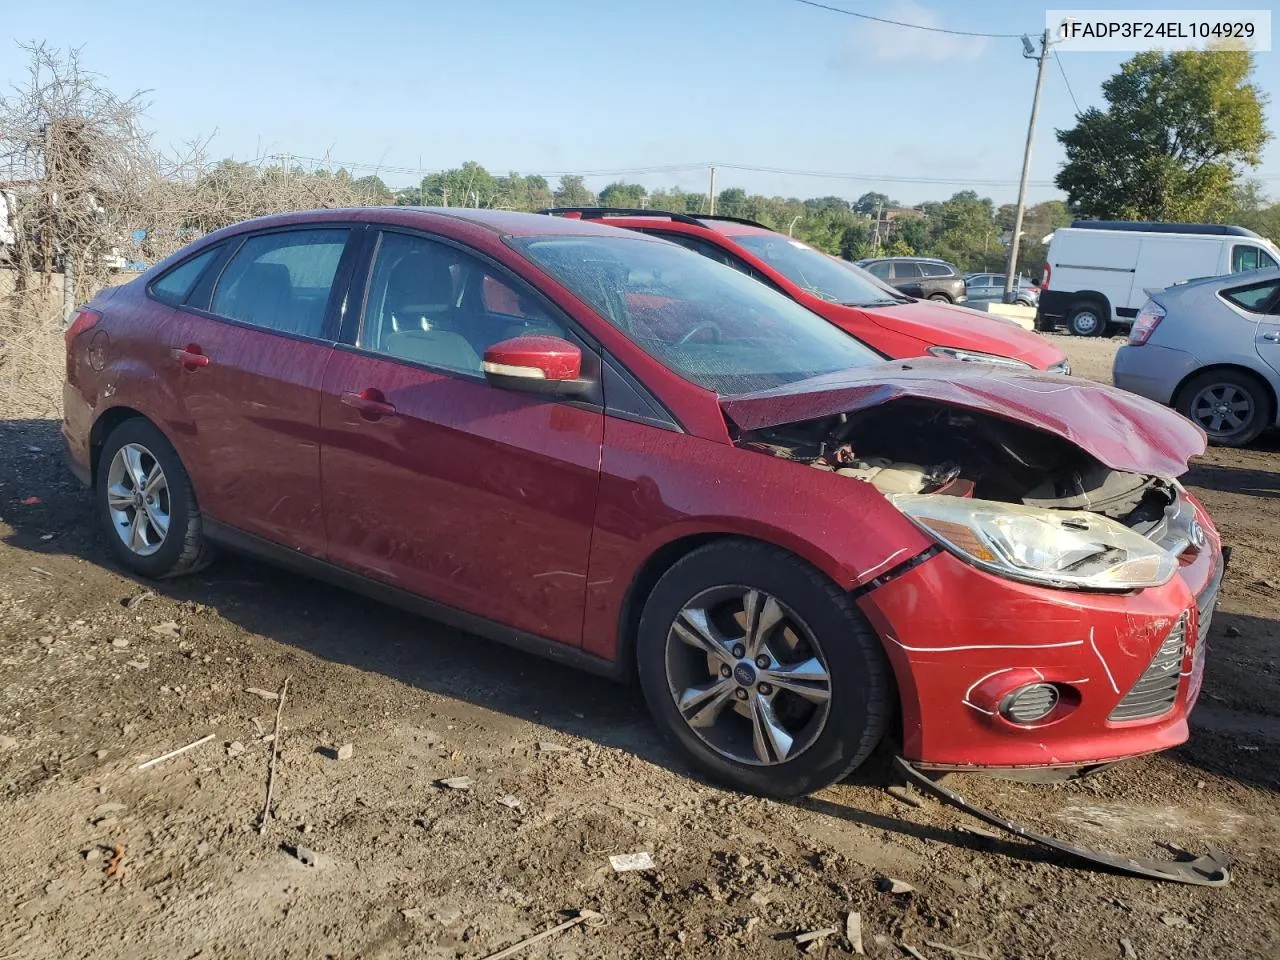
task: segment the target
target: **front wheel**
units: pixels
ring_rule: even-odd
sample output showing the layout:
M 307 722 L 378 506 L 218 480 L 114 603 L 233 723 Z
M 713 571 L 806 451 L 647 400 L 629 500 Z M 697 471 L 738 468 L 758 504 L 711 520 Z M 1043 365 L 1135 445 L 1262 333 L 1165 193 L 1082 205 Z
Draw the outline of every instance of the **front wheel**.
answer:
M 743 541 L 722 541 L 699 548 L 672 566 L 656 584 L 644 607 L 639 629 L 637 656 L 641 685 L 654 720 L 708 775 L 735 788 L 768 796 L 785 797 L 809 793 L 840 779 L 867 758 L 885 733 L 893 702 L 889 665 L 877 636 L 847 596 L 806 563 L 774 547 Z
M 162 433 L 148 421 L 138 418 L 123 422 L 107 436 L 98 461 L 95 495 L 96 507 L 107 544 L 120 563 L 130 571 L 156 580 L 192 571 L 204 565 L 210 556 L 189 478 L 177 454 Z

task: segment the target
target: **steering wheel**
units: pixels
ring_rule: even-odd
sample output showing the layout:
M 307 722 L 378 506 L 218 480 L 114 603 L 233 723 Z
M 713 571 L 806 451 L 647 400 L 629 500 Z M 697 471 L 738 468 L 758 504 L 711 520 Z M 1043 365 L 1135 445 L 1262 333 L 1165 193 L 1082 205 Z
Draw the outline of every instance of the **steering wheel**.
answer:
M 713 343 L 720 344 L 722 332 L 717 324 L 711 321 L 702 321 L 694 325 L 682 336 L 676 342 L 676 346 L 683 346 L 693 339 L 696 335 L 705 330 L 713 332 Z

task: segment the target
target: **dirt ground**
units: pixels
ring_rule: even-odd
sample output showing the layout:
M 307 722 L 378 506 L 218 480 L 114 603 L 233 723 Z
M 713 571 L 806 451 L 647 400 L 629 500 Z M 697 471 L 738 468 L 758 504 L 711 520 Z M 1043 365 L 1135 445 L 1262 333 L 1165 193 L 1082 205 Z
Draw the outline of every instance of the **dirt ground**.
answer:
M 849 781 L 796 804 L 746 798 L 703 783 L 656 736 L 637 693 L 240 558 L 226 557 L 198 576 L 160 584 L 141 583 L 112 568 L 90 522 L 90 499 L 64 471 L 56 422 L 8 416 L 0 431 L 0 958 L 484 957 L 587 907 L 606 921 L 552 935 L 519 955 L 539 958 L 848 956 L 847 914 L 860 915 L 863 947 L 870 957 L 1119 958 L 1280 957 L 1280 473 L 1280 439 L 1265 438 L 1248 451 L 1211 450 L 1188 476 L 1235 550 L 1213 631 L 1204 695 L 1188 745 L 1077 782 L 1047 787 L 955 775 L 947 782 L 976 802 L 1058 837 L 1137 856 L 1219 847 L 1234 860 L 1234 880 L 1224 888 L 1185 887 L 1097 872 L 1017 840 L 969 832 L 976 822 L 927 798 L 912 807 L 889 794 L 888 751 Z M 251 690 L 277 691 L 288 677 L 272 822 L 259 834 L 277 703 Z M 1106 380 L 1116 342 L 1061 338 L 1079 373 Z M 656 868 L 615 874 L 609 855 L 650 851 Z M 138 763 L 209 735 L 212 740 L 144 771 Z M 879 892 L 885 876 L 907 882 L 912 893 Z M 827 928 L 837 930 L 802 946 L 795 935 Z M 467 790 L 441 786 L 440 780 L 470 777 Z M 107 876 L 116 850 L 121 873 Z

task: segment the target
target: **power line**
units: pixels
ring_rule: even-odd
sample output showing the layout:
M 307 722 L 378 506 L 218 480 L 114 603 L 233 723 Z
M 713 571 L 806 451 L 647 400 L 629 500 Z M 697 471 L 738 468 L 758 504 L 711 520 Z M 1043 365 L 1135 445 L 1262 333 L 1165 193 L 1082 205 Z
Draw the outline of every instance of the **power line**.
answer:
M 1064 66 L 1057 50 L 1053 50 L 1053 54 L 1054 58 L 1058 65 L 1068 93 L 1072 101 L 1075 108 L 1075 115 L 1078 120 L 1083 115 L 1066 74 Z
M 729 163 L 718 163 L 717 166 L 743 171 L 823 179 L 911 184 L 921 184 L 971 186 L 1003 186 L 1016 185 L 1019 181 L 1015 179 L 1004 180 L 999 179 L 935 177 L 917 177 L 894 175 L 847 173 L 746 165 Z M 1031 181 L 1035 186 L 1048 186 L 1052 184 L 1048 181 Z
M 1019 39 L 1022 34 L 1002 34 L 956 30 L 906 22 L 869 15 L 832 6 L 812 0 L 794 0 L 796 2 L 812 7 L 861 19 L 906 28 L 930 32 L 960 36 L 1003 39 Z

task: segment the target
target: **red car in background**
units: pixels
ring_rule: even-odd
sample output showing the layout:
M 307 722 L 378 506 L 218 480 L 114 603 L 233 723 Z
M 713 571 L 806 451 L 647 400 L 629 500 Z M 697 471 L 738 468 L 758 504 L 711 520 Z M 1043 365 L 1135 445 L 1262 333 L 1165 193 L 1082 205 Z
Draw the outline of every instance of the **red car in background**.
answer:
M 493 211 L 382 208 L 285 214 L 224 228 L 85 306 L 68 329 L 64 435 L 74 472 L 93 487 L 96 516 L 116 561 L 135 574 L 164 578 L 201 568 L 219 545 L 247 552 L 550 657 L 618 678 L 638 677 L 656 722 L 705 772 L 740 788 L 778 796 L 812 791 L 848 773 L 891 730 L 907 758 L 933 770 L 1050 767 L 1073 771 L 1182 742 L 1203 672 L 1206 633 L 1223 570 L 1219 539 L 1203 508 L 1175 481 L 1205 437 L 1181 416 L 1127 392 L 1035 371 L 933 359 L 890 362 L 766 285 L 671 243 L 579 220 Z
M 673 241 L 766 283 L 866 343 L 885 357 L 897 359 L 926 355 L 1036 369 L 1057 373 L 1071 373 L 1065 354 L 1049 340 L 1009 322 L 973 310 L 907 296 L 853 264 L 832 258 L 800 241 L 782 235 L 756 222 L 735 217 L 681 214 L 637 209 L 600 207 L 549 208 L 542 213 L 606 223 Z

